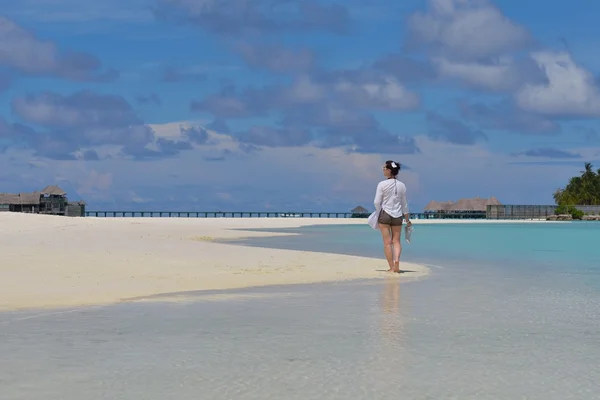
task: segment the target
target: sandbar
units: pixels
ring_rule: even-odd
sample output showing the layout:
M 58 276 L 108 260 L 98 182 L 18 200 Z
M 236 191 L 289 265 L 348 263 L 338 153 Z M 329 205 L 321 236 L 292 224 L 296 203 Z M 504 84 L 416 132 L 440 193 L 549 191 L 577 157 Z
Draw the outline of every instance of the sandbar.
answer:
M 234 289 L 265 286 L 389 278 L 391 274 L 383 272 L 388 267 L 383 256 L 378 259 L 335 254 L 250 247 L 216 242 L 216 240 L 263 236 L 275 236 L 283 233 L 251 232 L 242 229 L 269 228 L 287 228 L 312 225 L 351 224 L 366 224 L 366 220 L 317 218 L 98 218 L 91 217 L 79 218 L 0 212 L 0 312 L 33 309 L 58 309 L 96 305 L 105 305 L 168 293 Z M 397 275 L 395 279 L 406 281 L 422 278 L 430 272 L 426 266 L 403 262 L 401 268 L 412 272 Z

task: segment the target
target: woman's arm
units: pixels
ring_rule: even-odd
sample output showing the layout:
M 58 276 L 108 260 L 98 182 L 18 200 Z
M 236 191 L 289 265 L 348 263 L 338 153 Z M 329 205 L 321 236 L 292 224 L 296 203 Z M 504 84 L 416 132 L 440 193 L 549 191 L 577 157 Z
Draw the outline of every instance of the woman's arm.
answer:
M 410 219 L 410 215 L 407 201 L 406 190 L 406 186 L 404 186 L 401 192 L 401 197 L 400 199 L 403 213 L 405 221 L 410 225 L 411 224 Z
M 374 200 L 374 205 L 376 210 L 380 210 L 382 204 L 383 198 L 383 191 L 381 185 L 381 183 L 377 184 L 376 193 Z

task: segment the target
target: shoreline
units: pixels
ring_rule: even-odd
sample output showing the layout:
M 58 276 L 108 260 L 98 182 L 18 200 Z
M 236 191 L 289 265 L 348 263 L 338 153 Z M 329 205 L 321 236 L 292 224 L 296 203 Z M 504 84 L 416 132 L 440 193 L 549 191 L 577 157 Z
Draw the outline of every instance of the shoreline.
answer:
M 271 237 L 289 234 L 244 230 L 290 228 L 313 225 L 356 224 L 366 223 L 366 220 L 315 218 L 123 218 L 75 218 L 32 214 L 0 213 L 0 240 L 4 247 L 0 257 L 0 312 L 36 310 L 58 310 L 66 308 L 107 305 L 130 301 L 145 301 L 152 297 L 167 302 L 169 297 L 177 300 L 177 293 L 266 287 L 270 286 L 343 282 L 370 279 L 392 278 L 402 282 L 420 279 L 430 274 L 429 268 L 418 264 L 403 262 L 400 268 L 414 272 L 394 275 L 381 271 L 388 268 L 384 256 L 373 258 L 324 253 L 251 247 L 224 243 L 217 240 Z
M 309 221 L 316 221 L 315 225 L 367 225 L 367 218 L 349 218 L 299 217 L 194 217 L 97 217 L 91 216 L 82 218 L 87 219 L 110 220 L 126 220 L 135 221 L 152 219 L 157 220 L 200 220 L 205 221 L 209 220 L 218 221 L 284 221 L 280 227 L 291 228 L 313 225 Z M 518 224 L 541 223 L 556 223 L 565 221 L 551 221 L 544 218 L 526 219 L 449 219 L 411 219 L 412 224 L 500 224 L 513 223 Z

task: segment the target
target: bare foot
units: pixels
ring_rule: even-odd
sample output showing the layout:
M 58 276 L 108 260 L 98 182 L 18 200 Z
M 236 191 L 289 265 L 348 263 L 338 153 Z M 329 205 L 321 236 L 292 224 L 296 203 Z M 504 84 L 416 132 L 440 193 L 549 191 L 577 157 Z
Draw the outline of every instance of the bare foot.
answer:
M 399 261 L 395 261 L 397 262 L 394 262 L 394 265 L 393 272 L 398 273 L 400 273 L 399 265 Z

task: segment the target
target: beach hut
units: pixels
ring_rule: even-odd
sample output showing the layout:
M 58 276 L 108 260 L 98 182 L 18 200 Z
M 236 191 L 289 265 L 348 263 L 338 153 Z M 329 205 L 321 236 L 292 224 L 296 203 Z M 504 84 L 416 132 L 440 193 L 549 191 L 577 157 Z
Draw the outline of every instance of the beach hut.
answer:
M 424 211 L 426 213 L 435 212 L 441 209 L 441 204 L 438 202 L 434 200 L 432 200 L 425 206 Z
M 59 187 L 52 185 L 44 188 L 40 193 L 40 213 L 47 214 L 60 214 L 64 215 L 67 207 L 68 201 L 66 197 L 67 193 Z
M 46 187 L 42 190 L 29 193 L 0 193 L 0 212 L 13 212 L 34 213 L 58 215 L 85 216 L 85 203 L 81 201 L 77 202 L 69 203 L 66 192 L 58 186 L 52 185 Z
M 54 185 L 45 187 L 42 191 L 39 192 L 43 195 L 48 196 L 66 197 L 67 193 L 59 187 Z
M 32 193 L 19 193 L 15 194 L 5 193 L 0 193 L 0 211 L 35 213 L 39 212 L 40 200 L 40 195 L 37 191 Z
M 491 197 L 488 199 L 477 197 L 473 198 L 462 198 L 455 202 L 450 201 L 444 202 L 430 201 L 425 208 L 425 213 L 432 214 L 441 214 L 447 217 L 458 218 L 486 218 L 487 205 L 501 205 L 500 201 L 495 197 Z
M 454 203 L 452 201 L 440 202 L 432 200 L 426 205 L 425 210 L 424 208 L 425 213 L 443 213 L 447 212 Z
M 17 194 L 1 193 L 0 194 L 0 211 L 2 211 L 6 212 L 11 211 L 11 207 L 13 204 L 17 204 L 20 200 Z
M 351 210 L 352 214 L 352 218 L 367 218 L 369 215 L 369 211 L 363 207 L 362 206 L 358 206 Z
M 86 203 L 83 201 L 78 201 L 74 202 L 68 202 L 65 213 L 66 216 L 73 217 L 84 217 L 85 215 L 85 209 Z

